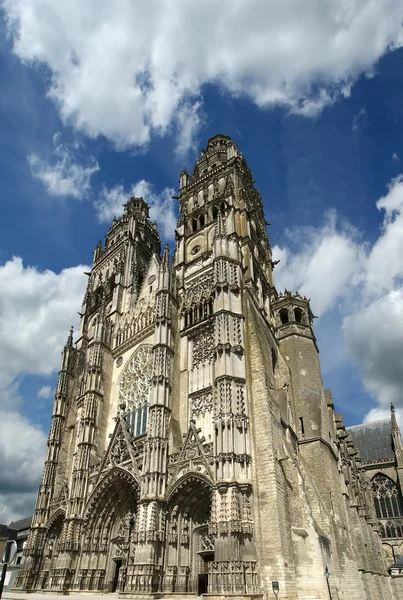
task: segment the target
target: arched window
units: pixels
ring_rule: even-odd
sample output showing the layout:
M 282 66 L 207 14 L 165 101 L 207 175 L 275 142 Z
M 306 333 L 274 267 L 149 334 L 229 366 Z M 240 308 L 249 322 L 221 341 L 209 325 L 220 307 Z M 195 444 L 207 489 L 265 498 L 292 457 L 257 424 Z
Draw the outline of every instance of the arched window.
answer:
M 204 215 L 200 215 L 199 221 L 200 225 L 200 228 L 203 228 L 205 224 L 205 222 Z
M 152 346 L 140 346 L 133 354 L 125 368 L 120 379 L 119 384 L 118 400 L 119 404 L 124 403 L 128 410 L 126 418 L 130 426 L 130 431 L 133 436 L 138 436 L 146 433 L 148 409 L 151 391 L 152 371 Z
M 297 306 L 294 310 L 295 320 L 297 323 L 301 323 L 302 321 L 302 314 L 303 316 L 302 310 L 298 307 Z
M 288 310 L 285 308 L 284 308 L 280 310 L 280 315 L 281 323 L 284 324 L 288 322 Z
M 194 219 L 192 221 L 192 230 L 193 232 L 197 231 L 198 227 L 197 221 L 198 220 Z
M 372 491 L 377 517 L 380 519 L 385 519 L 403 516 L 403 501 L 395 482 L 384 474 L 379 473 L 372 479 Z M 391 537 L 388 534 L 388 526 L 387 529 L 387 537 Z

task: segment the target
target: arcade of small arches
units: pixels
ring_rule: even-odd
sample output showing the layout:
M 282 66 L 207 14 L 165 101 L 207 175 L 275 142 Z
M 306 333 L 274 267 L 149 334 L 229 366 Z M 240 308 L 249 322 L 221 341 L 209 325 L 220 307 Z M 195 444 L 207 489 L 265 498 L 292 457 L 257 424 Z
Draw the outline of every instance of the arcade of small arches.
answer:
M 307 320 L 305 312 L 299 307 L 294 307 L 291 309 L 285 307 L 279 310 L 279 314 L 280 320 L 282 325 L 286 324 L 289 322 L 294 322 L 303 324 L 307 324 Z
M 187 309 L 183 311 L 184 319 L 184 327 L 190 327 L 208 318 L 213 315 L 213 297 L 204 300 L 198 303 L 194 303 Z
M 189 233 L 193 233 L 198 231 L 204 228 L 207 224 L 211 223 L 216 220 L 219 212 L 223 214 L 225 213 L 227 207 L 225 201 L 220 202 L 222 203 L 215 204 L 209 209 L 205 213 L 201 212 L 196 216 L 191 219 L 189 226 Z

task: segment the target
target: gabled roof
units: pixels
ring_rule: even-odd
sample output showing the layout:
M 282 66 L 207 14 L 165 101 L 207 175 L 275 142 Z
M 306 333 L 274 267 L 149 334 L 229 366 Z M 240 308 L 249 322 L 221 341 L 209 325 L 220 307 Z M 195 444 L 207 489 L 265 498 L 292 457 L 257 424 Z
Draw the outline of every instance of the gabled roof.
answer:
M 14 529 L 19 531 L 27 529 L 31 527 L 31 524 L 33 516 L 31 514 L 31 516 L 15 521 L 11 522 L 9 526 L 9 528 Z
M 360 453 L 362 463 L 371 463 L 395 458 L 395 453 L 393 447 L 391 425 L 391 419 L 389 418 L 368 423 L 345 428 L 352 436 L 355 445 L 358 449 Z

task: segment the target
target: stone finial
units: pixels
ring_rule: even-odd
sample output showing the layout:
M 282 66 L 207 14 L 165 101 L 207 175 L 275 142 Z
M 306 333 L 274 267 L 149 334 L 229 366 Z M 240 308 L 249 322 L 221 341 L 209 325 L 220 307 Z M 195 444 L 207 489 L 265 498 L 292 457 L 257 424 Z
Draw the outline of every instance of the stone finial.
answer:
M 391 422 L 392 432 L 399 432 L 399 436 L 400 434 L 395 412 L 395 407 L 393 403 L 390 403 L 391 418 Z
M 73 331 L 74 329 L 72 325 L 70 329 L 70 330 L 66 343 L 66 347 L 68 348 L 72 348 L 73 346 Z
M 164 249 L 161 261 L 161 270 L 164 271 L 168 271 L 169 267 L 169 247 L 167 243 L 164 248 Z

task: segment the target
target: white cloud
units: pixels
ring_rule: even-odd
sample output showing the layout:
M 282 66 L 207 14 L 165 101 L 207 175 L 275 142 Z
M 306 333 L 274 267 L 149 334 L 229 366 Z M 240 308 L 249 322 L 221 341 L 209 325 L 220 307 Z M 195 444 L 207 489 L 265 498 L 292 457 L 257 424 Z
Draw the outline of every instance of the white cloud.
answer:
M 403 174 L 390 182 L 387 194 L 378 200 L 376 206 L 383 214 L 383 220 L 378 238 L 372 246 L 362 241 L 359 232 L 346 223 L 341 221 L 334 212 L 327 215 L 323 226 L 317 229 L 301 228 L 289 232 L 287 247 L 273 249 L 273 255 L 281 261 L 276 270 L 276 282 L 279 288 L 297 289 L 305 295 L 312 298 L 312 310 L 326 320 L 333 320 L 335 327 L 342 325 L 345 348 L 349 356 L 360 369 L 365 387 L 378 402 L 378 406 L 367 414 L 366 419 L 373 420 L 390 413 L 389 406 L 392 401 L 398 410 L 399 418 L 403 416 L 403 354 L 403 264 L 401 258 L 403 254 Z M 340 354 L 340 349 L 335 348 L 328 356 L 332 361 L 332 354 Z
M 57 274 L 51 271 L 40 271 L 34 267 L 24 267 L 21 258 L 16 257 L 0 266 L 0 337 L 2 341 L 0 348 L 0 403 L 2 430 L 0 445 L 0 463 L 3 467 L 0 476 L 0 521 L 6 523 L 12 519 L 27 516 L 33 507 L 42 471 L 46 442 L 46 432 L 22 415 L 22 400 L 19 394 L 18 382 L 25 374 L 49 375 L 58 370 L 60 362 L 60 352 L 67 338 L 70 325 L 77 321 L 77 309 L 81 304 L 87 280 L 83 273 L 89 266 L 81 266 L 65 269 Z M 48 397 L 50 386 L 43 386 L 37 395 L 42 398 Z
M 349 352 L 355 363 L 359 365 L 367 390 L 379 401 L 379 408 L 387 411 L 391 402 L 403 409 L 403 400 L 402 396 L 403 382 L 403 286 L 379 298 L 373 299 L 367 306 L 363 305 L 360 309 L 345 318 L 343 327 L 346 344 Z M 375 410 L 372 414 L 376 414 Z
M 368 115 L 367 111 L 365 107 L 363 107 L 353 116 L 352 130 L 355 134 L 361 132 L 368 120 Z
M 157 221 L 159 230 L 162 235 L 163 239 L 173 239 L 177 220 L 176 211 L 176 205 L 175 201 L 172 197 L 176 191 L 172 188 L 166 187 L 160 194 L 156 193 L 152 184 L 145 180 L 140 180 L 128 190 L 125 190 L 124 186 L 120 184 L 112 188 L 103 188 L 98 198 L 94 203 L 99 222 L 110 222 L 114 216 L 119 217 L 123 214 L 123 206 L 132 196 L 137 197 L 142 197 L 148 204 L 150 208 L 150 218 Z
M 183 156 L 189 149 L 196 150 L 197 144 L 196 133 L 204 122 L 204 119 L 202 113 L 202 102 L 196 102 L 192 104 L 188 103 L 181 107 L 177 117 L 177 125 L 178 130 L 176 147 L 175 151 L 177 156 Z
M 400 162 L 400 158 L 397 152 L 393 152 L 392 156 L 392 160 L 395 162 Z
M 387 52 L 402 45 L 401 0 L 307 0 L 303 3 L 292 0 L 224 0 L 218 4 L 215 0 L 206 0 L 198 5 L 187 0 L 151 0 L 147 2 L 125 0 L 88 2 L 69 0 L 55 4 L 53 0 L 4 0 L 3 6 L 14 43 L 14 51 L 25 63 L 36 66 L 45 64 L 52 72 L 48 94 L 58 106 L 62 119 L 91 136 L 105 135 L 119 147 L 141 146 L 147 143 L 151 134 L 161 135 L 173 127 L 179 130 L 178 150 L 184 150 L 199 126 L 203 86 L 214 83 L 234 95 L 246 95 L 261 108 L 277 104 L 310 117 L 347 94 L 360 74 L 373 75 L 378 59 Z
M 280 287 L 298 291 L 305 296 L 313 299 L 313 306 L 315 314 L 319 316 L 331 309 L 346 296 L 346 290 L 359 283 L 361 275 L 361 270 L 365 256 L 364 247 L 360 242 L 358 232 L 350 225 L 337 219 L 336 211 L 330 211 L 326 214 L 324 225 L 319 229 L 304 227 L 287 232 L 287 247 L 280 249 L 277 245 L 273 249 L 273 253 L 280 262 L 275 271 L 276 281 Z
M 47 385 L 43 386 L 38 390 L 37 395 L 40 398 L 45 399 L 49 399 L 51 396 L 52 391 L 50 385 Z
M 38 427 L 28 421 L 25 417 L 15 412 L 2 412 L 2 433 L 0 441 L 0 460 L 2 467 L 0 471 L 0 521 L 7 524 L 12 520 L 28 516 L 32 513 L 42 473 L 45 456 L 47 435 Z
M 70 144 L 63 144 L 59 142 L 59 134 L 56 134 L 53 139 L 54 150 L 50 161 L 46 161 L 42 159 L 35 154 L 30 154 L 27 159 L 33 176 L 41 181 L 50 195 L 65 197 L 72 197 L 79 200 L 87 197 L 91 189 L 91 177 L 99 170 L 99 166 L 97 162 L 93 157 L 85 158 L 85 164 L 80 164 L 79 152 L 82 148 L 81 144 L 77 142 Z

